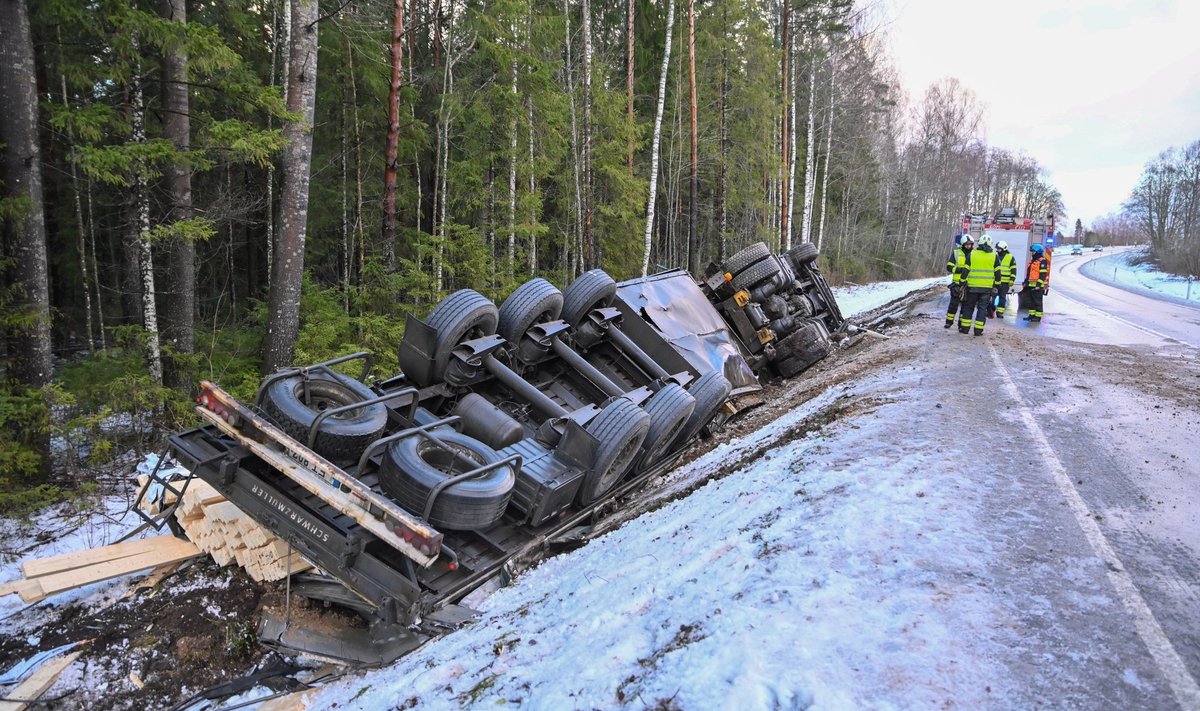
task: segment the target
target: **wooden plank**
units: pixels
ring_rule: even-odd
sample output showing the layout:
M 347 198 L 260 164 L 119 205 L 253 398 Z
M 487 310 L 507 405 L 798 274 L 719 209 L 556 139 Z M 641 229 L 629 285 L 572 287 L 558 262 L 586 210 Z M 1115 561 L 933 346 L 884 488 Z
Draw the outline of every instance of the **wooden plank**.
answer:
M 12 594 L 19 594 L 24 602 L 29 602 L 36 601 L 45 598 L 42 594 L 41 587 L 37 579 L 18 579 L 5 584 L 0 590 L 0 596 Z
M 267 700 L 258 706 L 258 711 L 304 711 L 309 708 L 309 704 L 315 697 L 320 690 L 314 688 L 304 690 Z
M 93 565 L 73 569 L 36 578 L 45 596 L 85 585 L 122 576 L 141 570 L 184 560 L 201 555 L 202 551 L 194 543 L 167 536 L 172 542 L 164 543 L 153 550 L 136 555 L 100 562 Z
M 6 693 L 4 701 L 0 701 L 0 711 L 20 711 L 27 708 L 28 704 L 35 701 L 50 688 L 63 672 L 68 667 L 82 654 L 81 650 L 52 659 L 43 664 L 19 685 Z
M 178 539 L 170 534 L 158 536 L 72 552 L 23 562 L 21 566 L 23 574 L 28 578 L 32 578 L 65 571 L 153 551 Z

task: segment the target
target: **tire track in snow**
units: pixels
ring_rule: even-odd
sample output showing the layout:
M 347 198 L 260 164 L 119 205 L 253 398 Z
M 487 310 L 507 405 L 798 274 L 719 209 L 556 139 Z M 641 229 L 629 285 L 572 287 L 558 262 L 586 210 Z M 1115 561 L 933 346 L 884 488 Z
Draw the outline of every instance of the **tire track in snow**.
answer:
M 989 353 L 1009 395 L 1017 404 L 1021 421 L 1054 477 L 1056 483 L 1094 552 L 1107 565 L 1109 578 L 1126 608 L 1133 618 L 1135 627 L 1163 676 L 1168 682 L 1177 701 L 1184 710 L 1200 710 L 1200 686 L 1189 671 L 1138 590 L 1131 577 L 1089 511 L 1085 502 L 1067 474 L 1065 468 L 1017 387 L 993 344 L 988 342 Z

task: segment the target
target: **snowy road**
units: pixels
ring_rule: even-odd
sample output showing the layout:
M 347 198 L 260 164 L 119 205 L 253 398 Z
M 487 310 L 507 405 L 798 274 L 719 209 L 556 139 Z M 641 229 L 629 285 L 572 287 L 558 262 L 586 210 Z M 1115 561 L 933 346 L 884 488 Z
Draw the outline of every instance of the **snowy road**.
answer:
M 1062 331 L 1083 338 L 1054 338 L 1055 311 L 1039 331 L 992 321 L 983 339 L 941 329 L 946 290 L 935 289 L 882 340 L 868 339 L 775 391 L 772 402 L 734 426 L 734 436 L 649 488 L 659 502 L 577 551 L 551 559 L 482 603 L 482 619 L 379 672 L 344 681 L 318 694 L 313 707 L 490 708 L 501 703 L 529 709 L 613 708 L 746 709 L 1107 708 L 1200 709 L 1199 557 L 1200 369 L 1193 350 L 1173 342 L 1128 346 L 1146 338 L 1099 319 L 1083 320 Z
M 1046 299 L 1046 312 L 1052 316 L 1038 327 L 1044 333 L 1058 337 L 1102 343 L 1132 344 L 1141 343 L 1155 345 L 1172 342 L 1200 349 L 1200 302 L 1194 307 L 1153 298 L 1101 283 L 1082 274 L 1079 268 L 1085 263 L 1105 257 L 1105 253 L 1087 253 L 1075 257 L 1064 252 L 1056 254 L 1051 283 L 1051 292 Z

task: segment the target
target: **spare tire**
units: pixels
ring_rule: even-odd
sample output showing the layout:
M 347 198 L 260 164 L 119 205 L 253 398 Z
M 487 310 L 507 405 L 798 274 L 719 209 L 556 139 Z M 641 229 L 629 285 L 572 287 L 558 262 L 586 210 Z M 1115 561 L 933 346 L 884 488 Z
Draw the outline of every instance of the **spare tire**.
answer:
M 393 442 L 386 450 L 378 475 L 381 488 L 407 510 L 417 515 L 423 515 L 430 492 L 446 479 L 503 459 L 494 449 L 469 436 L 449 430 L 434 433 L 451 451 L 444 449 L 429 439 L 418 434 Z M 451 485 L 439 494 L 430 513 L 428 522 L 434 527 L 449 530 L 474 530 L 487 528 L 499 521 L 508 505 L 517 478 L 512 466 L 505 465 L 475 477 Z
M 650 415 L 627 399 L 618 398 L 603 409 L 585 428 L 598 442 L 594 464 L 585 476 L 577 495 L 577 501 L 582 505 L 588 505 L 603 496 L 620 480 L 633 464 L 645 439 L 651 424 Z
M 819 252 L 815 244 L 811 242 L 802 242 L 786 252 L 785 256 L 791 263 L 797 269 L 814 261 L 818 258 Z
M 642 407 L 650 417 L 650 426 L 645 440 L 642 445 L 642 455 L 637 466 L 638 470 L 644 470 L 654 465 L 669 451 L 683 429 L 696 406 L 696 399 L 681 386 L 675 383 L 669 383 L 652 396 Z
M 495 334 L 498 320 L 498 310 L 490 300 L 472 289 L 463 289 L 453 293 L 438 304 L 425 319 L 425 323 L 436 331 L 436 344 L 433 356 L 434 364 L 431 377 L 434 382 L 442 380 L 453 348 L 464 341 Z
M 771 279 L 780 273 L 781 269 L 778 259 L 772 255 L 751 266 L 741 273 L 733 277 L 731 284 L 735 291 L 750 290 Z
M 359 381 L 333 371 L 311 371 L 306 378 L 299 374 L 275 380 L 263 392 L 261 406 L 265 413 L 289 435 L 303 444 L 307 444 L 310 428 L 323 411 L 375 398 L 375 393 Z M 387 421 L 386 409 L 382 403 L 377 403 L 330 416 L 322 421 L 311 449 L 340 467 L 355 462 L 368 445 L 381 436 Z
M 772 254 L 770 250 L 764 242 L 755 242 L 730 256 L 723 265 L 724 272 L 735 276 L 754 264 L 758 263 Z
M 516 346 L 527 330 L 534 325 L 558 319 L 562 311 L 564 297 L 558 288 L 543 278 L 535 278 L 519 286 L 499 307 L 497 334 L 506 339 L 511 345 Z
M 573 327 L 577 327 L 592 310 L 612 305 L 616 294 L 616 283 L 607 273 L 599 269 L 593 269 L 582 274 L 563 291 L 563 305 L 561 311 L 561 318 Z
M 688 392 L 695 398 L 696 404 L 692 414 L 688 419 L 673 447 L 678 449 L 698 435 L 703 428 L 715 415 L 728 398 L 732 390 L 732 384 L 720 371 L 708 371 L 688 386 Z

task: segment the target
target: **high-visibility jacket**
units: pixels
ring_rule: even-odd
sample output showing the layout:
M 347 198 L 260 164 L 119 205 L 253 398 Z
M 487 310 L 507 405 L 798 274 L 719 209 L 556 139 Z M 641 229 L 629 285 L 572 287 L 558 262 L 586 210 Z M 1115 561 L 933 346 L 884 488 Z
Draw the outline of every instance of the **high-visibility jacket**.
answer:
M 954 273 L 954 268 L 959 266 L 959 261 L 962 257 L 962 247 L 954 247 L 954 249 L 950 251 L 950 257 L 946 262 L 946 274 L 954 274 L 954 282 L 958 283 L 959 279 L 959 275 Z
M 962 276 L 967 287 L 971 290 L 989 290 L 997 286 L 1000 281 L 1000 271 L 996 261 L 995 253 L 973 248 L 956 267 L 956 273 Z
M 1011 253 L 1006 251 L 997 253 L 1001 275 L 1001 284 L 1010 285 L 1015 283 L 1016 270 L 1015 259 Z
M 1039 257 L 1035 256 L 1030 259 L 1026 280 L 1029 287 L 1036 288 L 1042 288 L 1047 284 L 1049 277 L 1049 262 L 1043 257 Z

